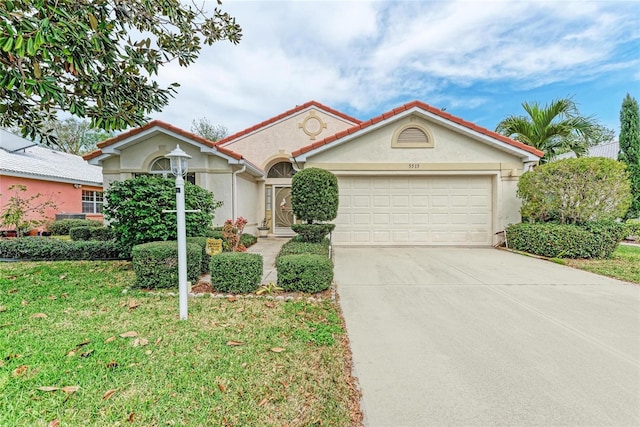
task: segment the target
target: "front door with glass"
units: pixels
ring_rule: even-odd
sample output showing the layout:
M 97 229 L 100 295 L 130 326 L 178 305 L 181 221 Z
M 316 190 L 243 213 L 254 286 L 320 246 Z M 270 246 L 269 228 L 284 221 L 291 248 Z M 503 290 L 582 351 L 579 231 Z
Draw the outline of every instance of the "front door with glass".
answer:
M 273 217 L 273 226 L 274 234 L 279 235 L 291 235 L 296 234 L 291 230 L 291 225 L 295 223 L 295 218 L 293 212 L 291 201 L 291 186 L 274 186 L 273 209 L 272 207 Z

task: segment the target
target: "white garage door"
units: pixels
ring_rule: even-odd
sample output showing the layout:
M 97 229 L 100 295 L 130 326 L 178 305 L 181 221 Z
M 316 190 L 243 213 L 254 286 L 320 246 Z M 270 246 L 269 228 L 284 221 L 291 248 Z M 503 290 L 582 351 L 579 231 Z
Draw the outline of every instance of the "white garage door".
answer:
M 339 178 L 340 203 L 333 240 L 336 245 L 490 245 L 492 240 L 492 225 L 491 176 L 412 176 L 352 176 Z

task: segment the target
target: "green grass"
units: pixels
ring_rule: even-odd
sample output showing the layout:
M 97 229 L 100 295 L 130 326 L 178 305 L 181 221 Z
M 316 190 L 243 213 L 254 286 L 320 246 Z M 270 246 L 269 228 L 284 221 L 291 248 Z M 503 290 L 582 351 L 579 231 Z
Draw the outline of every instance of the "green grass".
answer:
M 190 320 L 178 321 L 178 298 L 134 291 L 122 293 L 135 279 L 129 262 L 0 263 L 0 425 L 23 426 L 45 426 L 57 419 L 61 425 L 146 425 L 345 426 L 350 424 L 350 407 L 353 403 L 341 340 L 344 330 L 335 303 L 279 302 L 262 299 L 236 299 L 190 298 L 189 303 Z M 39 387 L 70 387 L 77 387 L 77 391 L 41 391 Z M 121 337 L 126 332 L 135 332 L 137 336 Z
M 566 264 L 576 268 L 611 277 L 625 281 L 640 284 L 640 246 L 619 245 L 611 259 L 597 260 L 574 259 L 566 260 Z

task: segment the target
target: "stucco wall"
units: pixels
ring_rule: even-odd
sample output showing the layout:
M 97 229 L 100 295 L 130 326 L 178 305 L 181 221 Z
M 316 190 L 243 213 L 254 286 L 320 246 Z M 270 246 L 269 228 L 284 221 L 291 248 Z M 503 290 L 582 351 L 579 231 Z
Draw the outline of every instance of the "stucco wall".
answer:
M 256 208 L 259 203 L 259 184 L 255 182 L 246 175 L 239 175 L 237 179 L 238 188 L 237 189 L 238 200 L 237 205 L 237 212 L 236 216 L 242 216 L 247 219 L 247 225 L 245 229 L 246 232 L 252 234 L 257 235 L 257 226 L 263 215 L 259 217 Z
M 275 156 L 288 158 L 291 152 L 302 147 L 353 126 L 353 124 L 315 108 L 309 108 L 287 118 L 262 129 L 258 133 L 250 134 L 224 146 L 224 147 L 243 154 L 248 160 L 262 168 Z M 327 126 L 313 139 L 299 126 L 310 115 L 320 118 Z

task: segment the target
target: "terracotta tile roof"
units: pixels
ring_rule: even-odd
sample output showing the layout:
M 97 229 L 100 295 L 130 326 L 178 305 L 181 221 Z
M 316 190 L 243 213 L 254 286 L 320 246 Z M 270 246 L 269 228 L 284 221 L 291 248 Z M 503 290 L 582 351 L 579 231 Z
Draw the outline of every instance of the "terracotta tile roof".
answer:
M 118 135 L 103 141 L 97 144 L 98 149 L 84 155 L 83 157 L 86 161 L 96 157 L 102 154 L 102 148 L 104 148 L 131 137 L 157 126 L 190 139 L 201 143 L 237 160 L 242 160 L 244 156 L 224 147 L 216 146 L 216 143 L 191 132 L 185 131 L 175 126 L 159 120 L 153 120 L 142 126 L 129 130 Z
M 269 125 L 285 118 L 301 111 L 309 107 L 313 106 L 353 123 L 360 124 L 360 120 L 345 114 L 320 103 L 316 101 L 312 100 L 271 118 L 220 140 L 216 142 L 216 147 L 225 144 L 245 135 L 249 134 Z
M 337 133 L 322 140 L 306 146 L 292 152 L 293 158 L 325 145 L 329 144 L 346 136 L 367 128 L 377 123 L 390 118 L 413 108 L 419 108 L 464 127 L 528 152 L 540 157 L 544 156 L 544 152 L 523 143 L 519 142 L 467 121 L 420 101 L 415 100 L 399 107 L 368 120 L 360 123 L 346 130 Z

